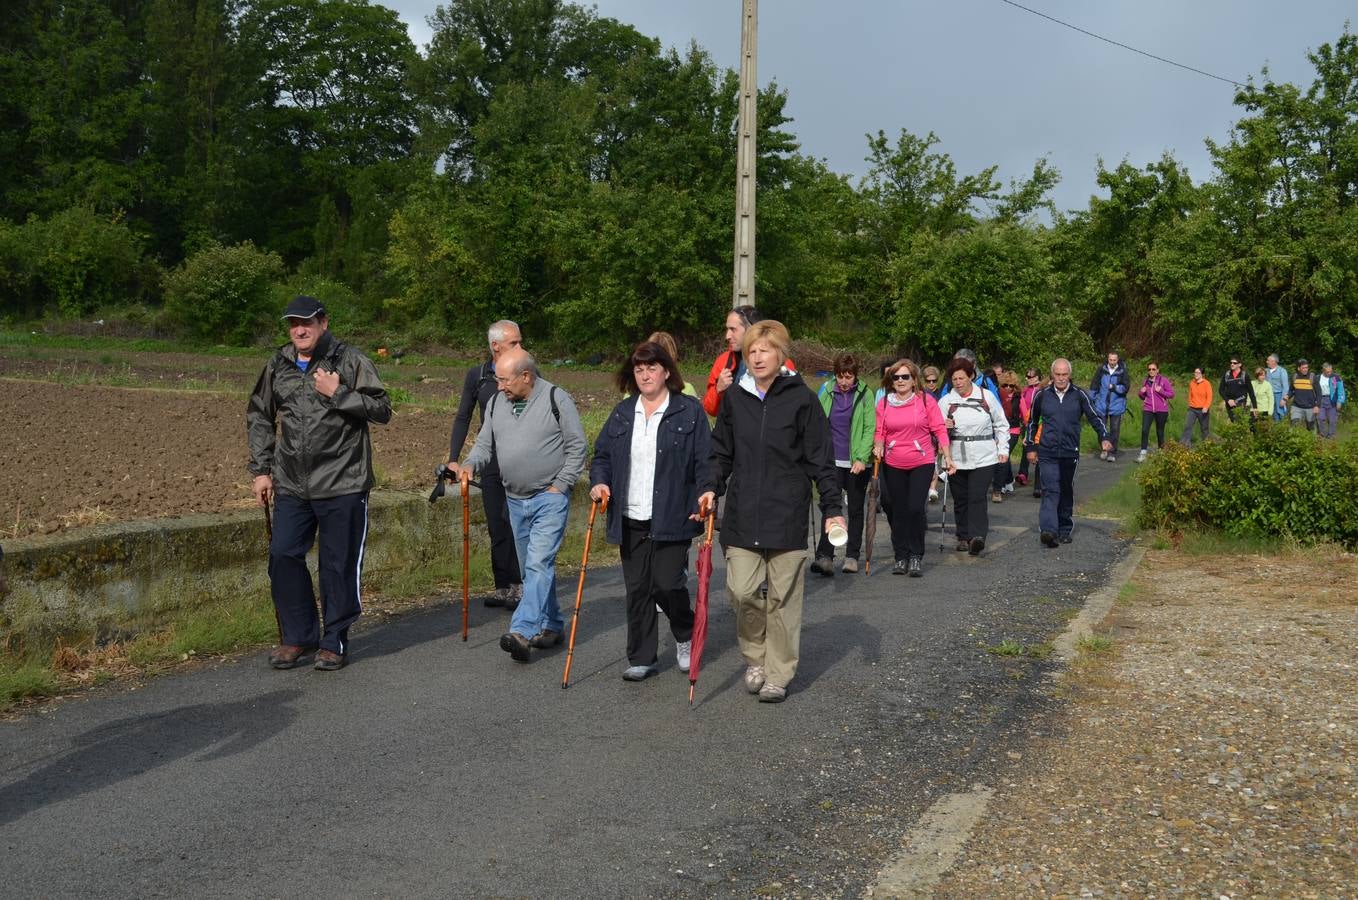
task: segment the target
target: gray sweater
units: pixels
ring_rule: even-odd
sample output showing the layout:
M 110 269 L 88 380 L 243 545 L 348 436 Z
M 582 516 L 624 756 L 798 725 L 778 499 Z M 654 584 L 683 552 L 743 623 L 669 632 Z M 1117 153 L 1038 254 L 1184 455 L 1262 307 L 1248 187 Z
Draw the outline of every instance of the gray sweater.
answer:
M 553 486 L 562 493 L 568 493 L 584 471 L 588 448 L 580 419 L 572 398 L 565 390 L 558 388 L 555 393 L 560 419 L 554 414 L 550 395 L 554 385 L 538 377 L 521 414 L 515 417 L 512 402 L 501 393 L 494 397 L 487 407 L 487 415 L 464 464 L 479 474 L 494 452 L 507 495 L 519 499 L 529 498 Z

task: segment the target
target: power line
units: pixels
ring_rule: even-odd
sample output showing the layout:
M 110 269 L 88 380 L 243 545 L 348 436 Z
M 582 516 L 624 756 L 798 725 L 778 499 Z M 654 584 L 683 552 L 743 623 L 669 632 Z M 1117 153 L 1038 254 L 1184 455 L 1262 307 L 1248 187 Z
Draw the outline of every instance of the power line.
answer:
M 1006 4 L 1096 39 L 1152 59 L 1178 67 L 1200 75 L 1230 84 L 1236 87 L 1245 87 L 1244 83 L 1224 77 L 1154 54 L 1098 34 L 1034 9 L 1029 8 L 1011 0 L 999 0 Z

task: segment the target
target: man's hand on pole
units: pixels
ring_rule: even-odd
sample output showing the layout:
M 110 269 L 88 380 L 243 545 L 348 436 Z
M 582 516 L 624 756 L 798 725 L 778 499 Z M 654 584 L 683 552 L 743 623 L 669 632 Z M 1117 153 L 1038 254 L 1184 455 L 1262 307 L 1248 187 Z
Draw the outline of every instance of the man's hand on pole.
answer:
M 259 506 L 263 507 L 268 505 L 272 498 L 273 492 L 273 484 L 271 476 L 267 474 L 255 476 L 252 486 L 252 492 Z

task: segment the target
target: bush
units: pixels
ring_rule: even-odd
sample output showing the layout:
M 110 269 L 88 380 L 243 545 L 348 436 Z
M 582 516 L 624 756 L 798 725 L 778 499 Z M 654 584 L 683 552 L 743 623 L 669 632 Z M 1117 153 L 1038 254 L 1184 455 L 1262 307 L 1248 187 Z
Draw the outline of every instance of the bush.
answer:
M 1305 544 L 1329 540 L 1358 547 L 1358 445 L 1321 440 L 1303 429 L 1264 422 L 1254 432 L 1245 422 L 1226 426 L 1217 441 L 1204 441 L 1191 449 L 1169 442 L 1163 452 L 1151 458 L 1138 473 L 1141 489 L 1140 527 L 1177 531 L 1197 526 L 1239 537 L 1291 537 Z
M 276 290 L 274 303 L 281 311 L 290 299 L 300 294 L 315 297 L 326 307 L 330 328 L 350 341 L 355 331 L 370 328 L 375 322 L 381 310 L 381 302 L 363 298 L 346 285 L 319 275 L 300 275 L 288 280 Z
M 276 286 L 285 274 L 283 261 L 278 254 L 259 250 L 249 241 L 230 247 L 212 245 L 196 253 L 165 278 L 166 309 L 172 320 L 197 338 L 246 346 L 271 330 L 270 325 L 282 312 L 277 303 Z
M 83 317 L 99 307 L 139 301 L 154 267 L 143 260 L 141 241 L 118 216 L 109 219 L 84 206 L 63 210 L 44 220 L 32 217 L 21 227 L 6 226 L 0 242 L 5 247 L 0 252 L 0 289 L 5 292 L 6 306 L 12 301 L 16 308 L 53 307 L 62 317 Z

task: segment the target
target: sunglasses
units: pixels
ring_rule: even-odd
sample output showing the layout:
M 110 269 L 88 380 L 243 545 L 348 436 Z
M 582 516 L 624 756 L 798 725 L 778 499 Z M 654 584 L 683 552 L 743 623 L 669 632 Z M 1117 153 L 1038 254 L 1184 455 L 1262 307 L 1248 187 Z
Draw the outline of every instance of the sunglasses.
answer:
M 937 382 L 937 378 L 931 377 L 925 379 L 926 383 L 928 383 L 932 384 Z
M 908 381 L 912 380 L 912 375 L 908 373 L 901 374 L 900 373 L 892 375 L 892 381 Z

